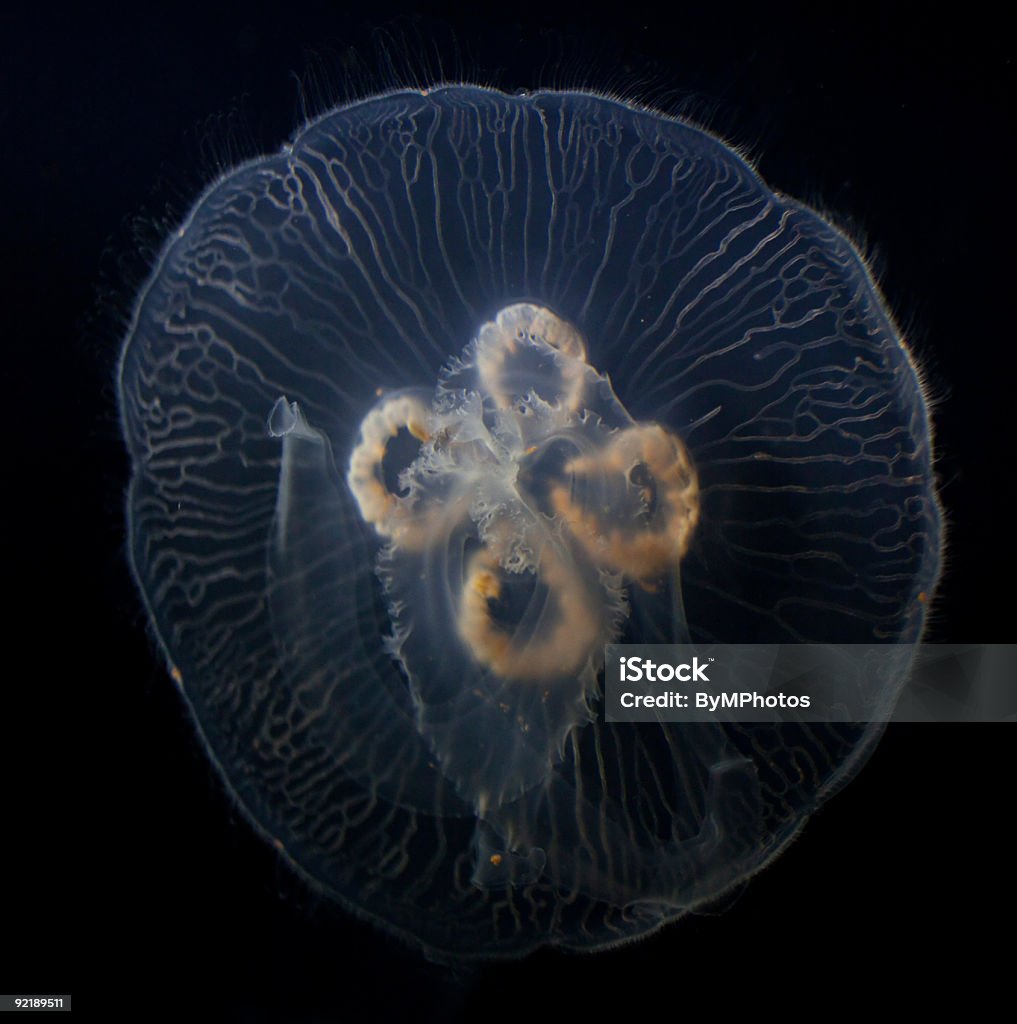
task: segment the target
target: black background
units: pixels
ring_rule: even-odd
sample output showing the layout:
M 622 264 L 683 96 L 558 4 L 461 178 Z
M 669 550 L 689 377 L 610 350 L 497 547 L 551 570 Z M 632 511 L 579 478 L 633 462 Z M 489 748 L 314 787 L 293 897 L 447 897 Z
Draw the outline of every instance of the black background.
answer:
M 224 12 L 188 2 L 115 15 L 35 4 L 10 7 L 0 27 L 2 53 L 3 391 L 6 410 L 4 667 L 0 791 L 0 991 L 71 991 L 86 1020 L 151 1019 L 186 1011 L 236 1021 L 513 1020 L 726 1012 L 735 1007 L 790 1015 L 803 999 L 814 1012 L 871 1002 L 878 984 L 912 1004 L 921 994 L 966 993 L 973 1008 L 998 982 L 992 954 L 1014 947 L 1014 739 L 1005 727 L 893 726 L 859 778 L 815 817 L 795 845 L 721 913 L 690 919 L 645 942 L 592 958 L 543 953 L 520 963 L 453 972 L 436 968 L 308 895 L 251 833 L 207 766 L 186 714 L 152 647 L 123 556 L 122 492 L 129 476 L 116 419 L 113 373 L 124 320 L 155 245 L 213 175 L 237 159 L 277 148 L 309 113 L 350 96 L 416 80 L 465 77 L 511 89 L 541 85 L 611 89 L 694 117 L 750 150 L 770 185 L 824 208 L 860 239 L 928 377 L 938 437 L 938 470 L 950 528 L 944 582 L 931 619 L 931 639 L 956 642 L 1013 641 L 1014 433 L 1014 46 L 1004 27 L 970 9 L 945 15 L 760 6 L 751 15 L 725 4 L 667 5 L 667 16 L 634 2 L 609 11 L 506 3 L 464 13 L 434 5 L 365 10 L 314 2 Z M 145 996 L 162 1009 L 140 1014 L 129 1001 Z

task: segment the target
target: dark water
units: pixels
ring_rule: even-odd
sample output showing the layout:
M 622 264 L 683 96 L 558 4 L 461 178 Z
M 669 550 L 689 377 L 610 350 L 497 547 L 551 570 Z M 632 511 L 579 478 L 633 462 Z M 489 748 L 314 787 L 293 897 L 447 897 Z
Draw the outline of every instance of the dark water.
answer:
M 546 7 L 461 16 L 432 5 L 375 18 L 326 4 L 229 17 L 186 4 L 122 19 L 25 6 L 3 24 L 4 329 L 10 453 L 5 497 L 8 660 L 5 675 L 0 991 L 70 991 L 86 1019 L 139 1019 L 130 1002 L 142 998 L 228 1021 L 517 1020 L 646 1013 L 654 1000 L 682 1013 L 736 1006 L 784 1009 L 797 994 L 835 1004 L 864 995 L 876 976 L 913 995 L 916 985 L 963 986 L 991 953 L 990 928 L 1015 910 L 1008 822 L 1013 813 L 1014 741 L 1001 727 L 892 727 L 859 778 L 820 812 L 789 851 L 719 914 L 692 918 L 643 943 L 592 958 L 543 953 L 521 963 L 453 972 L 433 967 L 305 893 L 227 803 L 149 641 L 122 554 L 121 494 L 129 469 L 118 438 L 112 379 L 123 314 L 146 267 L 135 238 L 159 242 L 158 217 L 181 215 L 221 162 L 277 147 L 302 117 L 293 71 L 333 84 L 386 85 L 366 72 L 389 65 L 402 74 L 441 53 L 447 74 L 476 74 L 506 89 L 545 84 L 616 88 L 687 110 L 753 151 L 766 181 L 856 227 L 873 252 L 886 295 L 927 369 L 936 409 L 942 491 L 949 522 L 946 575 L 931 621 L 931 639 L 954 642 L 1012 641 L 1013 536 L 1011 282 L 1014 55 L 991 25 L 852 14 L 744 18 L 728 9 L 661 16 L 626 3 L 613 17 Z

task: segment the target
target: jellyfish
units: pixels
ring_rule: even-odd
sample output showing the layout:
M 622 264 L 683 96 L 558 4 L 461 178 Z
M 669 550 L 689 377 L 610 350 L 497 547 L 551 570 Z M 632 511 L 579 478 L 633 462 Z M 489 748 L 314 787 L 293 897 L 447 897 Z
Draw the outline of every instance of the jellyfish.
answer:
M 644 935 L 722 898 L 780 854 L 815 809 L 859 770 L 881 734 L 878 723 L 607 723 L 602 709 L 606 643 L 886 643 L 905 649 L 919 640 L 939 569 L 941 538 L 929 418 L 917 369 L 853 243 L 814 211 L 769 189 L 736 151 L 692 124 L 610 98 L 578 92 L 503 93 L 469 85 L 383 95 L 337 109 L 308 124 L 280 152 L 239 166 L 209 187 L 164 247 L 135 305 L 119 363 L 119 404 L 133 471 L 127 498 L 130 564 L 161 651 L 221 780 L 251 823 L 310 887 L 437 959 L 513 957 L 546 945 L 592 952 Z M 891 701 L 907 666 L 885 682 Z

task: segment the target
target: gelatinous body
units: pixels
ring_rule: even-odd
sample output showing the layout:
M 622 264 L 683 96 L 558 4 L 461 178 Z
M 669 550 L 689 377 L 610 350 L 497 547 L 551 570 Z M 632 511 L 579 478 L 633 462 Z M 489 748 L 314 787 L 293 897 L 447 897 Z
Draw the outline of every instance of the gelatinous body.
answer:
M 129 503 L 132 563 L 153 624 L 216 765 L 251 820 L 323 892 L 438 956 L 512 956 L 547 943 L 592 950 L 648 932 L 723 893 L 773 859 L 821 801 L 855 772 L 878 737 L 878 725 L 605 723 L 601 707 L 605 642 L 915 642 L 938 574 L 940 535 L 927 414 L 913 366 L 852 246 L 814 213 L 770 191 L 733 151 L 689 125 L 586 94 L 517 96 L 459 87 L 387 96 L 333 112 L 306 128 L 282 153 L 240 167 L 207 192 L 164 252 L 138 303 L 122 356 L 119 400 L 134 467 Z

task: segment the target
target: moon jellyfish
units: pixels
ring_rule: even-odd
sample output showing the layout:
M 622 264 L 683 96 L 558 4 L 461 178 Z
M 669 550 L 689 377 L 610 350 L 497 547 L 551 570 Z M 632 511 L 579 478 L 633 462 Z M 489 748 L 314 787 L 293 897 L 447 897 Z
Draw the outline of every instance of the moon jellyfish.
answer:
M 236 168 L 207 191 L 165 247 L 137 302 L 120 361 L 119 400 L 133 471 L 128 500 L 131 563 L 155 633 L 213 762 L 248 819 L 314 889 L 439 958 L 517 956 L 545 944 L 592 951 L 647 933 L 719 898 L 775 858 L 821 802 L 855 774 L 879 737 L 879 724 L 606 723 L 602 709 L 605 643 L 744 642 L 916 643 L 938 575 L 940 535 L 928 416 L 916 370 L 853 246 L 816 212 L 771 191 L 735 152 L 694 126 L 595 95 L 545 92 L 511 97 L 471 86 L 378 97 L 323 115 L 278 153 Z

